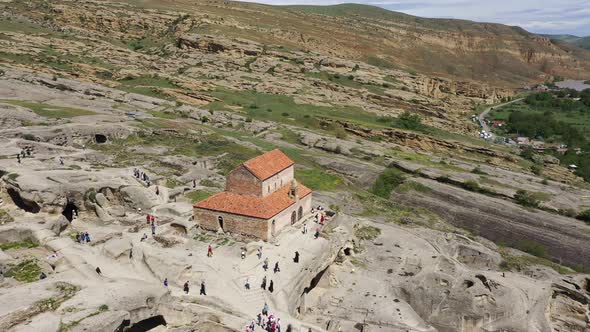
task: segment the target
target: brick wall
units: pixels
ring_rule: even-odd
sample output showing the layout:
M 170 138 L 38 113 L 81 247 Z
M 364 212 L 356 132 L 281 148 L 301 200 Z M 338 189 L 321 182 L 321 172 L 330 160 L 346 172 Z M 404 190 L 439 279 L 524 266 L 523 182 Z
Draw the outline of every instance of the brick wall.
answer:
M 261 181 L 257 178 L 249 171 L 243 166 L 240 166 L 229 173 L 226 179 L 226 191 L 227 191 L 243 195 L 259 196 L 258 197 L 262 196 L 262 185 Z
M 270 194 L 287 185 L 291 186 L 291 182 L 294 177 L 294 167 L 290 166 L 282 171 L 267 179 L 262 182 L 262 188 L 263 196 L 266 196 Z
M 208 210 L 198 208 L 194 208 L 194 219 L 201 228 L 212 231 L 217 231 L 219 227 L 218 216 L 223 217 L 223 228 L 224 232 L 240 234 L 251 236 L 265 240 L 268 240 L 269 228 L 269 221 L 255 218 Z

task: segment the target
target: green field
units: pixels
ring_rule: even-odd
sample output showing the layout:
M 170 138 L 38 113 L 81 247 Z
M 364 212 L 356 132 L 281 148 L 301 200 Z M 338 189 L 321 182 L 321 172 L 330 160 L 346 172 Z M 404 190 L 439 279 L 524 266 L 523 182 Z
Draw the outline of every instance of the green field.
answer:
M 96 113 L 88 110 L 82 109 L 51 105 L 42 103 L 30 102 L 24 101 L 0 99 L 0 103 L 4 103 L 27 108 L 34 112 L 40 116 L 48 118 L 69 118 L 79 116 L 91 115 L 95 115 Z

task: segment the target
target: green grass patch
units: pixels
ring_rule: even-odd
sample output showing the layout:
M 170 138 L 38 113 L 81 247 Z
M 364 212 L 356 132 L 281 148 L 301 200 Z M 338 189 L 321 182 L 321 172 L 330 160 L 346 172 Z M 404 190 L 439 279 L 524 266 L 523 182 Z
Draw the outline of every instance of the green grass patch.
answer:
M 41 272 L 42 271 L 38 264 L 36 259 L 28 259 L 14 266 L 10 267 L 6 273 L 6 277 L 11 277 L 19 281 L 24 282 L 32 282 L 38 280 Z
M 378 237 L 381 233 L 381 229 L 373 226 L 365 225 L 366 226 L 362 226 L 355 229 L 354 233 L 357 238 L 361 240 L 366 240 L 370 241 L 373 240 Z
M 194 203 L 195 203 L 205 199 L 211 196 L 213 194 L 212 193 L 207 191 L 201 190 L 198 190 L 190 192 L 184 195 L 188 198 Z
M 187 118 L 188 116 L 187 114 L 183 112 L 165 111 L 148 111 L 148 113 L 155 117 L 166 119 L 170 119 L 173 120 L 181 118 Z
M 161 88 L 168 88 L 173 89 L 178 87 L 173 82 L 166 78 L 155 75 L 148 76 L 131 77 L 127 77 L 117 81 L 121 84 L 118 89 L 133 93 L 140 94 L 162 99 L 172 99 L 170 96 L 160 91 Z
M 407 193 L 413 191 L 425 193 L 429 192 L 432 190 L 430 188 L 420 183 L 413 181 L 409 180 L 404 182 L 395 189 L 396 192 L 401 193 Z
M 383 198 L 388 199 L 392 191 L 397 187 L 402 184 L 405 179 L 405 173 L 397 169 L 393 168 L 387 168 L 379 175 L 371 189 L 371 192 L 376 195 Z
M 302 170 L 297 169 L 294 176 L 306 186 L 313 190 L 328 191 L 336 189 L 342 182 L 342 178 L 339 176 L 318 169 Z
M 21 241 L 19 242 L 15 242 L 1 243 L 0 245 L 0 249 L 4 250 L 17 249 L 30 248 L 34 248 L 38 246 L 37 244 L 32 242 L 33 241 Z
M 87 110 L 67 107 L 57 106 L 41 103 L 23 101 L 11 100 L 5 100 L 0 100 L 1 103 L 4 103 L 27 108 L 39 115 L 44 117 L 51 118 L 69 118 L 78 116 L 93 115 L 97 113 Z

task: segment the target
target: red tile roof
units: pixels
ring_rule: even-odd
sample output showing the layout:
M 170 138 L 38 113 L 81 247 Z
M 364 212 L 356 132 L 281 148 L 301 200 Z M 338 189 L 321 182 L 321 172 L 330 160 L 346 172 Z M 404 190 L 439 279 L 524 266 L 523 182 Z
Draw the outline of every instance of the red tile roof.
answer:
M 263 181 L 267 179 L 294 164 L 292 160 L 281 151 L 278 149 L 276 149 L 259 156 L 249 160 L 242 164 L 259 179 Z
M 291 184 L 284 186 L 275 192 L 265 197 L 260 197 L 241 195 L 229 192 L 222 192 L 208 198 L 195 204 L 194 207 L 203 209 L 223 212 L 240 215 L 263 219 L 269 219 L 295 203 L 295 200 L 290 198 L 288 194 Z M 298 183 L 299 198 L 303 198 L 312 192 L 311 190 L 300 183 Z

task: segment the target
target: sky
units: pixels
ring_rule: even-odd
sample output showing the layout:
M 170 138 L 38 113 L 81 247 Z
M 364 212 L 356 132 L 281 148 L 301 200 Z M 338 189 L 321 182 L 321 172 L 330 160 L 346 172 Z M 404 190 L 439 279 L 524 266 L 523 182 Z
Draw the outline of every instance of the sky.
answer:
M 289 5 L 293 4 L 310 5 L 331 5 L 341 3 L 356 3 L 372 5 L 421 17 L 465 19 L 482 22 L 492 22 L 519 26 L 531 32 L 547 34 L 571 34 L 579 36 L 590 36 L 590 0 L 474 0 L 470 1 L 456 0 L 253 0 L 256 2 L 277 5 Z

